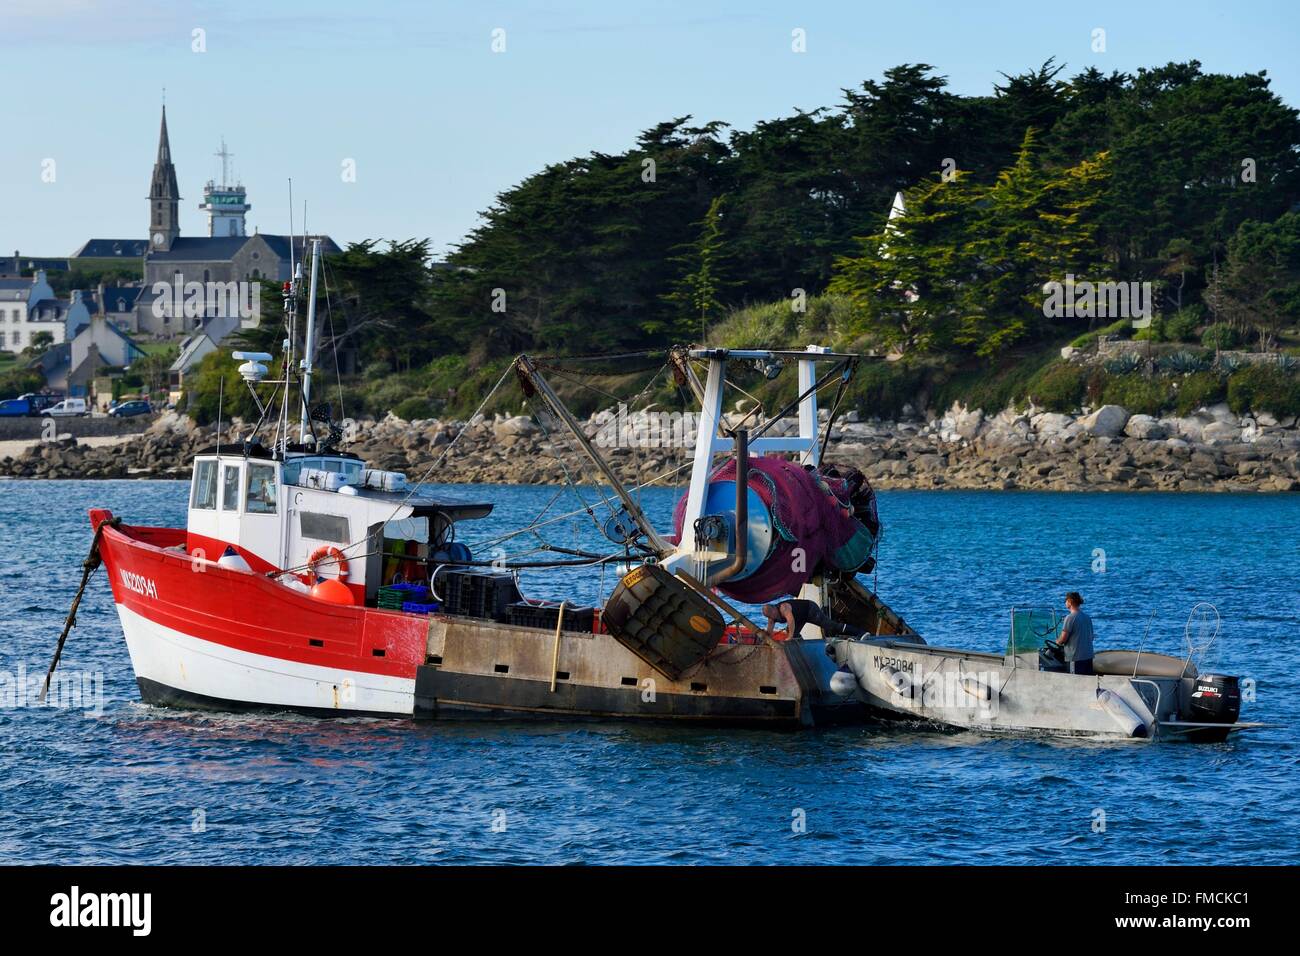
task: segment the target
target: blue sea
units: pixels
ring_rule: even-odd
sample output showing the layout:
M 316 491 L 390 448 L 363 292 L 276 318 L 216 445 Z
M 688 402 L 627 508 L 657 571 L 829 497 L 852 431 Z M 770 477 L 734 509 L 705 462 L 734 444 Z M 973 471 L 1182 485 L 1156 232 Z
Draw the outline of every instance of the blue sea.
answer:
M 384 864 L 1292 864 L 1300 861 L 1300 705 L 1300 496 L 886 492 L 879 499 L 885 528 L 876 587 L 930 641 L 992 651 L 1005 645 L 1012 606 L 1058 606 L 1065 590 L 1083 591 L 1102 647 L 1137 647 L 1182 654 L 1189 611 L 1199 602 L 1212 602 L 1223 623 L 1203 665 L 1251 679 L 1243 717 L 1269 726 L 1215 745 L 1023 740 L 876 726 L 784 732 L 589 723 L 456 724 L 211 715 L 141 705 L 102 570 L 93 581 L 61 666 L 102 682 L 103 712 L 18 706 L 0 708 L 0 863 Z M 45 673 L 91 537 L 85 509 L 99 504 L 140 525 L 183 523 L 186 485 L 174 482 L 46 482 L 0 481 L 0 670 L 8 679 Z M 493 517 L 461 527 L 461 538 L 490 554 L 493 538 L 526 523 L 550 503 L 549 516 L 581 508 L 571 493 L 549 488 L 482 486 L 446 490 L 498 502 Z M 526 594 L 594 601 L 614 583 L 591 571 L 525 574 Z M 582 514 L 541 527 L 541 538 L 555 546 L 601 548 L 592 518 Z M 651 516 L 666 526 L 676 491 L 656 488 L 643 497 Z M 533 536 L 501 543 L 508 555 L 523 555 L 542 542 Z

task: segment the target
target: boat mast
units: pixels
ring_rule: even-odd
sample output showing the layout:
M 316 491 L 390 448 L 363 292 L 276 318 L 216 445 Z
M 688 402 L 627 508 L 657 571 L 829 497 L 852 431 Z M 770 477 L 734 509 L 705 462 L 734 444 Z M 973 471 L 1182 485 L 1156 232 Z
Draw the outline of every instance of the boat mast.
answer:
M 316 300 L 320 253 L 320 239 L 312 239 L 311 266 L 304 351 L 304 357 L 302 361 L 302 404 L 299 442 L 305 444 L 310 427 L 309 420 L 310 398 L 313 364 Z
M 277 423 L 277 444 L 281 459 L 286 454 L 289 437 L 289 395 L 293 371 L 294 344 L 296 333 L 297 298 L 301 279 L 301 262 L 295 266 L 290 280 L 284 284 L 284 306 L 287 335 L 283 343 L 284 359 L 282 384 L 284 388 L 279 419 Z

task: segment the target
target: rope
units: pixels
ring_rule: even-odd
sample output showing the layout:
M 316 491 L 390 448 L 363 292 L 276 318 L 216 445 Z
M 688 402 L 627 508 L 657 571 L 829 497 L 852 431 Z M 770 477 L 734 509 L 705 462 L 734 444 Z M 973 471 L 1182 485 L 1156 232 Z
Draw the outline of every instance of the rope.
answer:
M 69 610 L 63 630 L 58 639 L 54 655 L 38 698 L 38 702 L 44 703 L 54 672 L 58 665 L 67 638 L 71 630 L 75 626 L 77 611 L 89 581 L 102 562 L 99 546 L 105 526 L 119 527 L 120 523 L 119 516 L 99 522 L 96 528 L 88 554 L 83 563 L 83 574 L 81 582 Z

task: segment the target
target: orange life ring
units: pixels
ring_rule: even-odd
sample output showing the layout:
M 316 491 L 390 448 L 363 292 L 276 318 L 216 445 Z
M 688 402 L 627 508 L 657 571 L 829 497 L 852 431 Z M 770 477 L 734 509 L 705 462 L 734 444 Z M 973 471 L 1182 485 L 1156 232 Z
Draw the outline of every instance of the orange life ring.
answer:
M 338 580 L 346 580 L 349 575 L 349 567 L 348 560 L 337 547 L 323 545 L 314 550 L 308 560 L 307 567 L 312 574 L 319 577 L 316 565 L 328 559 L 335 567 Z

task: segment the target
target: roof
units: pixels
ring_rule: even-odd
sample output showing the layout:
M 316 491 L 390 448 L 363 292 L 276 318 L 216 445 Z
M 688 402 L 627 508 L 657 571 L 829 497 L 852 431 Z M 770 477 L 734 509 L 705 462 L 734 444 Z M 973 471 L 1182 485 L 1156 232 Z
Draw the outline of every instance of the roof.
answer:
M 322 252 L 326 255 L 334 255 L 339 254 L 343 251 L 329 236 L 316 236 L 312 237 L 294 236 L 292 242 L 295 258 L 301 259 L 312 238 L 320 238 L 322 245 Z M 258 233 L 257 236 L 264 240 L 271 249 L 283 259 L 289 259 L 291 237 L 283 235 L 266 234 Z
M 149 242 L 143 239 L 90 239 L 72 254 L 72 258 L 142 258 L 149 250 Z
M 40 367 L 43 373 L 47 375 L 55 369 L 68 364 L 71 354 L 71 343 L 67 341 L 50 346 L 43 354 L 32 359 L 28 364 L 28 368 Z
M 42 299 L 29 305 L 28 322 L 47 322 L 62 321 L 64 317 L 71 307 L 71 303 L 60 299 Z M 43 311 L 53 313 L 42 315 Z
M 173 372 L 183 372 L 188 371 L 194 361 L 195 354 L 204 341 L 211 343 L 215 349 L 215 344 L 205 332 L 200 331 L 185 339 L 180 354 L 168 369 Z
M 230 261 L 251 237 L 178 237 L 173 242 L 170 250 L 160 250 L 149 253 L 150 262 L 189 261 Z
M 100 309 L 105 312 L 127 312 L 133 310 L 137 300 L 143 291 L 143 287 L 137 286 L 114 286 L 104 288 L 102 299 L 99 303 Z M 118 309 L 119 300 L 123 303 L 123 307 Z

